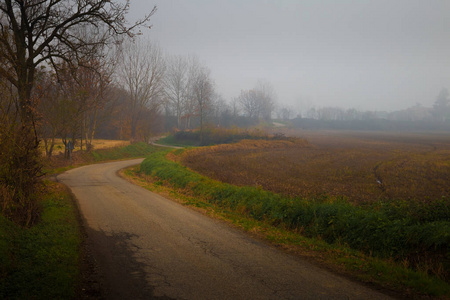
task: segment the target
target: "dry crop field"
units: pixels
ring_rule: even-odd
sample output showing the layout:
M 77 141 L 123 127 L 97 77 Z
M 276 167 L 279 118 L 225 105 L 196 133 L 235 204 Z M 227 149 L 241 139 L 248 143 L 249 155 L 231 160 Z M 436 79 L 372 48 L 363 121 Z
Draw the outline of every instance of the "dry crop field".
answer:
M 128 145 L 131 143 L 129 141 L 119 140 L 110 140 L 98 139 L 94 139 L 92 143 L 94 147 L 95 150 L 124 146 Z M 63 154 L 65 146 L 61 140 L 62 139 L 57 139 L 57 140 L 54 147 L 54 155 Z M 80 150 L 80 144 L 81 146 L 80 140 L 76 140 L 75 151 Z M 45 153 L 45 149 L 43 143 L 41 143 L 42 151 L 44 155 Z M 83 143 L 83 149 L 85 149 L 85 145 Z
M 326 194 L 330 199 L 343 197 L 354 203 L 366 203 L 381 199 L 386 200 L 392 199 L 424 202 L 450 196 L 450 133 L 405 133 L 318 131 L 286 130 L 284 134 L 305 139 L 294 142 L 284 141 L 243 141 L 237 144 L 206 147 L 186 151 L 181 158 L 184 165 L 202 174 L 221 181 L 242 186 L 252 186 L 294 197 L 321 197 Z

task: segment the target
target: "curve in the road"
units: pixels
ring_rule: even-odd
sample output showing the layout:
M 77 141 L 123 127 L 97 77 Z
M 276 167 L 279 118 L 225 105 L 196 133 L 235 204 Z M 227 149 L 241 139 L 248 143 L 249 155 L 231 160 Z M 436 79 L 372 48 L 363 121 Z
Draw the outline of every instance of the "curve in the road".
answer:
M 142 159 L 85 166 L 71 170 L 58 176 L 58 180 L 70 187 L 78 202 L 88 235 L 88 245 L 97 264 L 106 299 L 328 299 L 388 299 L 388 296 L 326 271 L 300 259 L 289 255 L 263 243 L 255 240 L 223 223 L 132 184 L 117 176 L 117 170 L 140 163 Z

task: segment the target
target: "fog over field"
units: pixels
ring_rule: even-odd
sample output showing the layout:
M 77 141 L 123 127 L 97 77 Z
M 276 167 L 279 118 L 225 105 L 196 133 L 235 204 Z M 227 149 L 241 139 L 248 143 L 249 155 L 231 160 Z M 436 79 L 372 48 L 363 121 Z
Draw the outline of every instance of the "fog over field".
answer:
M 399 110 L 419 104 L 430 108 L 442 88 L 450 88 L 450 0 L 425 1 L 421 0 L 335 1 L 263 0 L 232 0 L 228 1 L 210 0 L 133 0 L 131 4 L 130 19 L 138 18 L 157 4 L 158 10 L 152 20 L 153 28 L 143 33 L 152 41 L 158 41 L 161 47 L 169 53 L 182 55 L 195 54 L 211 69 L 217 92 L 228 101 L 238 96 L 241 90 L 253 88 L 258 79 L 265 79 L 273 85 L 279 103 L 290 106 L 297 111 L 307 110 L 311 107 L 337 106 L 362 110 Z

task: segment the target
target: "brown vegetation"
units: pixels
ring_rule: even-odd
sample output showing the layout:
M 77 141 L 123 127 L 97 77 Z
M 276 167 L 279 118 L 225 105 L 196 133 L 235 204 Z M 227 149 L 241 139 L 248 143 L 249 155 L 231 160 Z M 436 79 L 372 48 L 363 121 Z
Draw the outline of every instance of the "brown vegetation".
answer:
M 319 132 L 293 131 L 288 134 L 306 137 L 310 144 L 284 141 L 243 141 L 236 144 L 194 149 L 186 152 L 182 158 L 184 165 L 214 179 L 242 186 L 254 186 L 285 195 L 307 197 L 319 197 L 323 195 L 334 197 L 345 197 L 354 203 L 371 202 L 381 199 L 397 199 L 423 201 L 432 200 L 450 196 L 450 140 L 447 134 L 438 135 L 381 133 Z

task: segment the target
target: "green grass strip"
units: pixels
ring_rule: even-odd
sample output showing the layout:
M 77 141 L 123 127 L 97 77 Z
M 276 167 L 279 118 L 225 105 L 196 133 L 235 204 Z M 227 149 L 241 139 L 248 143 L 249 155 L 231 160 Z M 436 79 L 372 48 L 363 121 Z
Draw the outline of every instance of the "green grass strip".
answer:
M 50 193 L 42 202 L 43 209 L 40 222 L 30 228 L 21 228 L 0 216 L 0 299 L 70 299 L 75 297 L 75 288 L 79 278 L 79 254 L 81 239 L 75 208 L 69 194 L 64 190 Z

